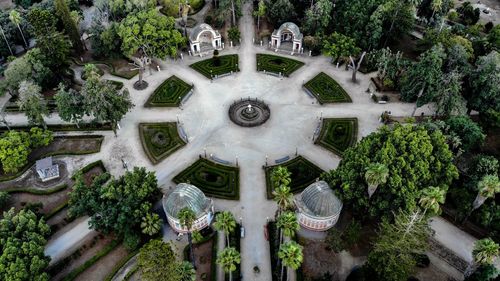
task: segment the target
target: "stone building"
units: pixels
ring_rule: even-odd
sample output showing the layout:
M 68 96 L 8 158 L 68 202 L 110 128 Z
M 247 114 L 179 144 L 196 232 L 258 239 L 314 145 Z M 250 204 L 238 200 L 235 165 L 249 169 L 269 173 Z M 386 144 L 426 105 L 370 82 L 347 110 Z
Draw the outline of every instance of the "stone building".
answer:
M 190 47 L 192 54 L 195 54 L 208 51 L 214 50 L 218 50 L 222 49 L 222 45 L 221 36 L 219 32 L 215 30 L 209 25 L 205 23 L 203 23 L 194 27 L 189 37 L 189 41 Z
M 282 24 L 279 28 L 273 31 L 271 38 L 271 47 L 276 48 L 274 49 L 279 49 L 284 42 L 289 42 L 292 44 L 291 48 L 292 52 L 300 53 L 302 49 L 302 45 L 303 35 L 300 31 L 299 27 L 295 24 L 291 22 L 287 22 Z

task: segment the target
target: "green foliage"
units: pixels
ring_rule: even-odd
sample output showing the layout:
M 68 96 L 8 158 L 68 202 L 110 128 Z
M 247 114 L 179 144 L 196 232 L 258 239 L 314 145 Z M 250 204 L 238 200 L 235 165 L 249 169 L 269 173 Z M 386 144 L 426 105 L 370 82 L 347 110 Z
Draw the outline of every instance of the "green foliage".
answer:
M 262 71 L 272 72 L 277 74 L 280 73 L 285 76 L 288 76 L 305 64 L 303 62 L 288 58 L 274 55 L 261 54 L 257 54 L 257 65 L 258 63 L 257 70 Z
M 152 236 L 156 234 L 160 231 L 162 223 L 162 221 L 158 214 L 154 213 L 147 213 L 142 219 L 141 225 L 142 233 Z
M 79 124 L 85 114 L 83 106 L 83 100 L 84 98 L 81 93 L 71 88 L 66 89 L 64 84 L 60 83 L 56 95 L 54 96 L 57 107 L 57 110 L 60 117 L 63 121 L 70 122 L 75 124 Z
M 8 192 L 0 191 L 0 210 L 1 210 L 5 207 L 6 207 L 8 202 L 10 198 L 10 196 Z
M 118 28 L 118 34 L 122 40 L 122 49 L 125 55 L 130 56 L 134 55 L 139 50 L 146 56 L 162 59 L 166 59 L 168 56 L 173 57 L 177 57 L 178 48 L 184 44 L 185 40 L 181 33 L 175 29 L 175 22 L 173 17 L 166 17 L 158 13 L 155 9 L 145 11 L 141 11 L 137 13 L 128 15 L 120 24 Z
M 302 251 L 303 247 L 294 241 L 292 241 L 294 240 L 290 241 L 280 245 L 280 248 L 278 252 L 278 256 L 282 261 L 283 265 L 292 268 L 293 270 L 297 270 L 299 268 L 303 261 L 303 256 Z
M 141 273 L 141 278 L 146 281 L 154 281 L 158 280 L 173 281 L 178 281 L 179 279 L 176 271 L 177 267 L 176 258 L 175 254 L 170 243 L 166 243 L 159 239 L 151 240 L 140 249 L 137 259 L 137 263 Z
M 118 34 L 118 30 L 119 24 L 115 22 L 111 22 L 108 27 L 98 22 L 94 22 L 91 27 L 89 31 L 93 35 L 90 39 L 94 56 L 99 57 L 107 58 L 108 57 L 117 57 L 121 54 L 121 50 L 122 40 Z
M 407 73 L 403 78 L 401 82 L 401 99 L 406 102 L 413 102 L 417 101 L 417 106 L 421 106 L 433 100 L 434 94 L 439 87 L 443 76 L 442 68 L 446 55 L 442 46 L 441 45 L 437 45 L 420 55 L 418 62 L 409 67 Z M 421 97 L 418 96 L 421 92 Z
M 83 52 L 83 46 L 77 26 L 77 25 L 71 16 L 69 8 L 66 0 L 54 0 L 55 9 L 57 14 L 61 20 L 63 24 L 66 33 L 69 37 L 72 43 L 72 46 L 77 53 Z
M 377 59 L 376 65 L 378 72 L 378 77 L 385 82 L 388 78 L 392 83 L 396 83 L 394 88 L 400 88 L 399 82 L 408 67 L 409 67 L 410 61 L 404 58 L 402 52 L 393 53 L 389 48 L 385 48 L 380 50 L 380 54 Z
M 343 250 L 347 250 L 351 249 L 355 245 L 356 245 L 361 237 L 361 233 L 362 229 L 361 223 L 357 220 L 353 219 L 342 232 L 334 228 L 329 229 L 327 233 L 326 242 L 329 248 L 335 252 L 340 252 Z
M 482 112 L 492 109 L 496 111 L 500 111 L 500 87 L 497 86 L 500 85 L 500 66 L 500 53 L 493 51 L 486 56 L 479 57 L 476 63 L 476 67 L 471 74 L 470 78 L 471 90 L 472 93 L 468 99 L 468 107 L 475 110 Z
M 143 217 L 150 213 L 152 208 L 152 204 L 157 198 L 158 190 L 156 177 L 153 172 L 146 172 L 145 168 L 134 167 L 133 171 L 129 172 L 117 179 L 113 178 L 106 184 L 110 174 L 105 173 L 95 178 L 90 187 L 85 184 L 81 175 L 77 176 L 70 196 L 68 212 L 70 216 L 76 216 L 87 215 L 91 216 L 90 224 L 92 228 L 104 233 L 114 232 L 119 236 L 125 237 L 140 233 L 140 226 Z
M 291 182 L 291 174 L 286 167 L 280 166 L 274 167 L 271 172 L 270 181 L 275 188 L 283 185 L 284 186 L 289 186 Z
M 175 107 L 179 105 L 184 97 L 193 89 L 193 85 L 190 85 L 181 79 L 174 75 L 167 79 L 159 86 L 155 90 L 148 99 L 145 104 L 146 107 Z
M 463 150 L 468 151 L 475 148 L 479 147 L 484 141 L 486 137 L 481 128 L 478 124 L 473 121 L 470 117 L 466 116 L 453 116 L 445 121 L 449 128 L 449 132 L 459 137 L 461 141 L 462 146 L 461 146 Z
M 40 281 L 48 281 L 49 277 L 45 270 L 49 263 L 49 258 L 45 256 L 44 249 L 50 230 L 49 226 L 45 222 L 43 218 L 39 217 L 32 210 L 20 210 L 17 214 L 13 207 L 8 211 L 3 213 L 3 217 L 0 220 L 0 279 L 7 281 L 29 281 L 33 280 Z
M 196 219 L 196 215 L 193 210 L 188 207 L 184 207 L 179 211 L 178 216 L 179 222 L 182 227 L 188 230 L 188 232 L 190 232 L 193 224 Z
M 436 115 L 443 116 L 447 117 L 453 114 L 461 115 L 466 113 L 466 101 L 462 95 L 462 80 L 463 76 L 457 72 L 449 72 L 443 75 L 440 85 L 437 90 L 435 94 L 434 100 L 436 101 Z
M 297 232 L 300 228 L 297 217 L 295 213 L 291 211 L 287 211 L 285 212 L 280 214 L 280 215 L 277 220 L 277 227 L 283 231 L 283 235 L 291 238 L 295 236 L 296 230 Z
M 290 0 L 276 0 L 271 3 L 269 7 L 268 14 L 268 18 L 272 19 L 276 24 L 278 26 L 285 22 L 295 19 L 296 15 L 295 9 L 293 5 Z
M 48 115 L 47 103 L 41 94 L 41 87 L 29 81 L 23 81 L 19 86 L 19 98 L 17 104 L 21 110 L 23 110 L 30 124 L 41 125 L 46 129 L 46 124 L 43 117 Z
M 457 169 L 452 162 L 452 154 L 448 147 L 445 137 L 439 130 L 429 131 L 422 126 L 402 125 L 397 124 L 392 128 L 384 126 L 377 131 L 364 138 L 353 147 L 346 150 L 343 155 L 343 159 L 336 170 L 330 172 L 324 176 L 334 189 L 338 189 L 344 203 L 353 207 L 354 212 L 374 217 L 390 217 L 394 211 L 401 209 L 405 210 L 414 208 L 423 188 L 430 186 L 438 186 L 446 189 L 458 175 Z M 372 163 L 382 163 L 389 169 L 389 175 L 386 183 L 379 186 L 377 194 L 368 200 L 364 175 L 367 168 Z
M 332 78 L 323 72 L 321 72 L 309 81 L 304 84 L 304 86 L 308 91 L 314 95 L 320 104 L 328 103 L 351 102 L 352 101 L 346 91 Z
M 190 65 L 190 67 L 197 71 L 206 77 L 210 79 L 219 75 L 226 74 L 226 73 L 235 72 L 239 71 L 238 62 L 238 55 L 226 55 L 218 57 L 220 65 L 214 65 L 214 60 L 210 59 L 202 60 Z
M 319 0 L 313 4 L 315 5 L 311 7 L 305 12 L 305 18 L 304 27 L 306 31 L 310 34 L 323 34 L 333 17 L 331 16 L 334 4 L 329 0 Z
M 466 1 L 457 10 L 458 13 L 461 21 L 466 25 L 472 25 L 478 22 L 478 21 L 480 17 L 480 9 L 478 8 L 474 8 L 471 4 L 470 2 Z
M 426 220 L 420 213 L 412 213 L 400 212 L 395 217 L 394 223 L 390 224 L 386 219 L 382 221 L 378 238 L 368 256 L 367 265 L 372 269 L 376 275 L 376 280 L 398 281 L 407 279 L 413 271 L 416 264 L 415 253 L 422 253 L 427 249 L 430 230 Z
M 158 163 L 185 145 L 185 141 L 181 139 L 178 133 L 177 124 L 173 122 L 167 123 L 139 123 L 139 132 L 143 148 L 153 164 L 157 164 Z
M 493 265 L 482 265 L 477 268 L 471 275 L 465 278 L 465 281 L 493 281 L 500 273 L 500 271 Z
M 322 125 L 320 133 L 318 137 L 314 142 L 338 155 L 343 155 L 344 151 L 355 144 L 357 140 L 358 129 L 357 118 L 323 118 Z
M 174 177 L 173 180 L 176 183 L 184 183 L 188 182 L 198 187 L 204 194 L 208 196 L 230 200 L 239 200 L 239 168 L 235 167 L 218 164 L 203 158 L 197 161 Z
M 467 175 L 471 177 L 474 180 L 479 180 L 486 175 L 495 175 L 499 172 L 500 167 L 498 159 L 493 156 L 478 154 L 472 160 L 472 162 L 467 171 Z
M 177 273 L 179 276 L 179 281 L 195 281 L 196 279 L 196 271 L 190 262 L 184 261 L 177 266 Z
M 444 204 L 446 195 L 446 190 L 442 189 L 438 187 L 429 187 L 427 188 L 422 190 L 422 194 L 419 201 L 420 206 L 424 209 L 424 212 L 428 212 L 430 210 L 431 212 L 427 214 L 435 215 L 439 215 L 440 213 L 440 204 Z
M 349 56 L 356 57 L 360 53 L 361 49 L 357 47 L 355 41 L 351 38 L 338 32 L 334 32 L 323 41 L 323 52 L 326 56 L 330 56 L 332 58 L 332 62 L 335 61 L 343 61 L 348 64 Z
M 228 247 L 218 253 L 216 263 L 222 266 L 224 272 L 228 272 L 230 273 L 236 270 L 237 268 L 237 264 L 239 264 L 241 259 L 240 254 L 235 248 L 231 247 Z
M 235 43 L 239 42 L 240 38 L 241 35 L 239 30 L 237 26 L 232 26 L 228 31 L 228 36 L 229 40 L 233 41 L 233 43 Z
M 220 213 L 219 213 L 215 216 L 215 220 L 214 225 L 215 229 L 219 231 L 223 231 L 226 235 L 227 239 L 227 246 L 229 246 L 229 234 L 233 232 L 235 232 L 234 231 L 236 227 L 236 221 L 233 214 L 229 211 L 224 211 Z
M 292 193 L 298 193 L 317 180 L 323 172 L 323 170 L 316 166 L 316 165 L 305 158 L 299 155 L 293 159 L 281 164 L 278 167 L 282 167 L 286 169 L 290 174 L 289 188 Z M 273 184 L 271 173 L 277 168 L 276 166 L 265 166 L 267 199 L 273 199 L 273 192 L 279 187 Z M 283 181 L 280 186 L 284 186 Z
M 500 250 L 500 246 L 496 243 L 490 238 L 484 238 L 486 239 L 477 240 L 474 245 L 472 253 L 475 262 L 481 265 L 490 265 L 494 263 L 494 259 L 499 256 Z

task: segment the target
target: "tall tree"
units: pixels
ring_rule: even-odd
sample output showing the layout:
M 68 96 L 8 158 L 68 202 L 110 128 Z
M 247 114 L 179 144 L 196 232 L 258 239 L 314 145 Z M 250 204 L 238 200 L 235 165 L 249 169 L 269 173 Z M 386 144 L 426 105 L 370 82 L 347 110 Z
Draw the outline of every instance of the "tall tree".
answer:
M 436 101 L 436 115 L 443 116 L 447 117 L 453 114 L 461 115 L 466 113 L 466 101 L 461 94 L 462 90 L 462 75 L 457 72 L 450 72 L 443 75 L 440 85 L 437 90 L 434 100 Z
M 185 207 L 179 211 L 178 216 L 179 222 L 181 226 L 187 230 L 188 234 L 188 240 L 189 244 L 191 261 L 194 268 L 196 268 L 196 267 L 193 248 L 192 243 L 192 226 L 195 220 L 196 220 L 196 216 L 193 210 L 187 207 Z
M 132 103 L 127 88 L 119 89 L 108 81 L 100 79 L 99 74 L 95 72 L 90 72 L 83 86 L 81 92 L 84 98 L 83 100 L 84 112 L 94 117 L 98 122 L 110 122 L 112 126 L 113 130 L 116 136 L 117 124 L 134 105 Z
M 428 246 L 428 239 L 430 231 L 427 221 L 421 213 L 417 212 L 410 213 L 404 212 L 400 212 L 395 216 L 394 223 L 389 223 L 388 220 L 383 220 L 380 227 L 380 232 L 372 250 L 368 255 L 367 265 L 375 272 L 377 276 L 376 280 L 398 281 L 407 279 L 413 271 L 416 265 L 415 254 L 424 252 Z
M 177 273 L 179 276 L 179 281 L 196 281 L 196 272 L 191 263 L 187 262 L 188 261 L 184 261 L 180 263 L 177 268 Z
M 22 21 L 22 18 L 20 13 L 16 10 L 12 10 L 9 15 L 9 19 L 15 24 L 20 32 L 21 35 L 24 43 L 24 47 L 28 49 L 29 45 L 26 40 L 23 32 L 20 25 Z
M 2 90 L 9 93 L 12 96 L 17 96 L 18 94 L 19 84 L 23 81 L 30 79 L 32 75 L 32 67 L 31 65 L 25 56 L 13 60 L 8 66 L 6 70 L 5 69 L 4 76 L 6 78 L 0 81 Z
M 295 213 L 290 211 L 289 211 L 282 213 L 278 218 L 277 223 L 277 227 L 281 229 L 284 236 L 289 237 L 294 237 L 296 232 L 300 229 L 300 226 L 298 222 L 297 217 Z M 282 242 L 282 238 L 281 241 L 279 242 Z
M 47 107 L 47 103 L 41 94 L 41 87 L 37 85 L 30 81 L 23 81 L 19 86 L 19 99 L 17 102 L 17 104 L 21 110 L 23 110 L 28 119 L 29 123 L 42 126 L 47 130 L 47 126 L 44 117 L 49 114 Z
M 58 114 L 63 121 L 74 123 L 78 126 L 82 119 L 85 114 L 83 104 L 84 97 L 81 93 L 71 88 L 67 89 L 64 84 L 60 83 L 56 95 L 54 96 L 58 110 Z
M 332 62 L 335 61 L 341 62 L 342 61 L 346 63 L 346 70 L 349 62 L 349 56 L 356 56 L 360 53 L 361 49 L 356 46 L 355 41 L 351 38 L 340 33 L 334 32 L 328 37 L 324 40 L 323 45 L 323 50 L 324 54 L 332 58 Z
M 286 167 L 281 166 L 277 166 L 279 167 L 274 168 L 271 173 L 271 181 L 274 187 L 276 188 L 283 185 L 288 186 L 290 185 L 291 181 L 291 174 Z
M 21 210 L 17 213 L 12 207 L 9 211 L 3 213 L 3 217 L 0 220 L 0 279 L 7 281 L 49 281 L 49 275 L 45 272 L 51 258 L 45 256 L 44 250 L 50 230 L 43 217 L 39 216 L 32 211 L 25 209 Z
M 500 245 L 496 243 L 490 238 L 486 238 L 484 239 L 478 240 L 475 242 L 472 254 L 476 263 L 483 265 L 493 264 L 495 258 L 499 256 L 500 252 Z
M 304 28 L 311 34 L 323 34 L 325 30 L 329 25 L 332 18 L 333 2 L 329 0 L 318 0 L 315 4 L 306 11 L 305 16 Z
M 303 262 L 303 255 L 302 251 L 303 247 L 294 241 L 290 241 L 281 245 L 278 252 L 278 256 L 282 261 L 282 266 L 287 266 L 287 281 L 290 277 L 290 269 L 297 270 Z
M 438 186 L 446 189 L 458 176 L 458 171 L 453 162 L 453 155 L 449 148 L 445 137 L 440 130 L 429 130 L 423 126 L 407 125 L 396 125 L 391 128 L 384 126 L 377 131 L 365 137 L 354 146 L 344 151 L 344 156 L 337 169 L 325 174 L 324 177 L 334 189 L 338 189 L 345 205 L 352 206 L 355 212 L 374 217 L 392 217 L 392 213 L 401 210 L 414 209 L 421 194 L 421 190 L 428 186 Z M 390 170 L 384 188 L 377 191 L 380 195 L 372 197 L 369 201 L 366 195 L 366 180 L 364 176 L 367 166 L 371 163 L 379 163 L 385 165 Z
M 477 187 L 478 189 L 478 193 L 475 200 L 473 204 L 473 210 L 478 209 L 488 198 L 492 198 L 496 195 L 495 194 L 500 192 L 500 182 L 497 175 L 485 175 L 478 183 Z
M 296 16 L 295 8 L 294 7 L 290 0 L 277 0 L 272 2 L 268 10 L 269 16 L 272 19 L 279 25 L 283 23 L 291 20 L 295 18 Z
M 226 247 L 225 249 L 220 252 L 219 252 L 217 256 L 216 263 L 222 266 L 224 271 L 225 272 L 229 273 L 229 280 L 232 281 L 232 272 L 236 270 L 236 265 L 240 263 L 241 257 L 239 252 L 233 247 Z
M 72 43 L 74 50 L 78 53 L 83 52 L 83 45 L 80 39 L 80 35 L 76 24 L 72 17 L 66 1 L 64 0 L 54 0 L 55 9 L 59 17 L 63 23 L 64 28 Z
M 476 68 L 470 75 L 471 94 L 468 98 L 468 106 L 469 110 L 476 110 L 480 112 L 484 112 L 491 108 L 496 111 L 500 111 L 500 87 L 497 86 L 500 85 L 500 53 L 493 51 L 486 56 L 479 57 L 476 63 Z
M 431 215 L 439 215 L 440 211 L 440 204 L 444 204 L 446 196 L 446 190 L 442 189 L 438 187 L 432 187 L 432 186 L 422 190 L 422 195 L 419 201 L 420 206 L 424 209 L 423 215 L 425 216 L 428 210 L 432 211 Z
M 272 192 L 273 196 L 273 200 L 277 203 L 278 207 L 278 211 L 277 215 L 281 214 L 283 211 L 289 208 L 293 205 L 293 195 L 290 191 L 290 187 L 289 187 L 285 185 L 282 185 L 278 187 Z
M 11 56 L 14 56 L 14 54 L 11 47 L 4 30 L 1 25 L 0 27 L 0 33 L 1 33 L 7 47 L 9 51 Z
M 234 232 L 234 231 L 236 227 L 236 221 L 233 215 L 230 211 L 224 211 L 220 213 L 218 213 L 215 217 L 215 221 L 214 226 L 218 231 L 222 231 L 225 233 L 226 237 L 226 245 L 228 246 L 230 245 L 229 236 L 230 233 Z
M 256 18 L 257 16 L 257 29 L 259 32 L 260 28 L 260 18 L 266 15 L 266 11 L 267 9 L 265 0 L 259 0 L 258 5 L 258 9 L 253 12 L 253 14 Z
M 387 167 L 383 164 L 377 163 L 371 163 L 367 168 L 365 174 L 365 179 L 368 185 L 368 194 L 370 199 L 372 195 L 373 195 L 377 188 L 380 184 L 385 184 L 389 175 L 389 171 Z
M 142 221 L 140 225 L 141 229 L 142 229 L 142 233 L 152 236 L 156 234 L 160 231 L 162 223 L 162 221 L 158 214 L 154 213 L 149 213 L 142 217 Z
M 137 265 L 141 274 L 141 280 L 148 281 L 155 281 L 159 280 L 166 281 L 179 281 L 180 276 L 177 271 L 179 266 L 176 262 L 176 256 L 170 243 L 166 243 L 159 239 L 154 239 L 145 244 L 139 251 L 137 258 Z

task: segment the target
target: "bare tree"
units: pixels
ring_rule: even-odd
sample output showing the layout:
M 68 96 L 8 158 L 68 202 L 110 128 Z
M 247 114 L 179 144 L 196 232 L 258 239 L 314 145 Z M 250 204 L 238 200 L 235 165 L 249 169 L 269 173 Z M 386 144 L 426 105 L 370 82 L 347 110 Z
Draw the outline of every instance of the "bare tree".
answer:
M 361 56 L 360 60 L 356 63 L 352 57 L 353 56 L 349 56 L 351 63 L 349 66 L 349 68 L 353 70 L 352 77 L 352 82 L 355 83 L 357 82 L 356 76 L 357 72 L 359 69 L 363 60 L 365 55 L 366 55 L 366 51 L 364 51 Z

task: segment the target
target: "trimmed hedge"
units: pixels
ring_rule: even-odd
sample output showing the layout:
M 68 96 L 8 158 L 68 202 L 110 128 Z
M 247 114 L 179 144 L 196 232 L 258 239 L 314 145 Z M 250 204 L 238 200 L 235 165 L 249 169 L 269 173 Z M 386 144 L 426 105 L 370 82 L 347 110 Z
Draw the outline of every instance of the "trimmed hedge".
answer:
M 213 58 L 206 59 L 195 63 L 190 65 L 190 67 L 197 71 L 206 77 L 212 80 L 212 75 L 214 76 L 229 73 L 232 71 L 235 72 L 239 71 L 238 64 L 238 55 L 234 54 L 230 55 L 219 56 L 220 64 L 219 66 L 213 66 Z
M 273 197 L 272 192 L 275 188 L 271 181 L 271 176 L 272 170 L 276 167 L 281 166 L 287 168 L 291 174 L 291 178 L 290 189 L 293 194 L 298 193 L 302 191 L 311 184 L 317 180 L 324 171 L 305 158 L 299 155 L 293 159 L 286 162 L 278 165 L 268 166 L 264 167 L 265 171 L 266 183 L 266 191 L 267 199 L 272 199 Z
M 29 187 L 21 188 L 16 188 L 18 187 L 13 188 L 9 188 L 0 190 L 1 191 L 6 192 L 11 194 L 16 193 L 27 193 L 35 195 L 49 195 L 63 190 L 67 188 L 68 186 L 67 184 L 63 184 L 58 186 L 51 188 L 42 189 Z
M 96 167 L 100 167 L 104 173 L 107 171 L 103 164 L 102 160 L 99 160 L 88 164 L 79 170 L 77 173 L 82 172 L 80 173 L 84 174 Z M 75 181 L 75 177 L 76 173 L 70 178 Z
M 148 99 L 145 104 L 145 107 L 178 107 L 183 97 L 187 95 L 191 90 L 193 86 L 188 84 L 181 79 L 174 75 L 167 79 L 157 88 L 155 90 Z
M 357 122 L 357 118 L 324 118 L 322 123 L 322 127 L 319 135 L 315 142 L 315 143 L 340 156 L 342 156 L 344 151 L 351 146 L 354 145 L 357 140 L 357 133 L 358 127 Z
M 72 271 L 67 275 L 65 277 L 62 281 L 72 281 L 82 273 L 93 265 L 100 259 L 108 254 L 113 250 L 120 245 L 121 241 L 117 240 L 114 240 L 108 244 L 102 249 L 94 256 L 83 264 Z
M 113 269 L 107 276 L 104 280 L 105 281 L 111 281 L 118 271 L 133 257 L 138 254 L 139 250 L 140 249 L 137 249 L 132 252 L 128 254 L 125 258 L 121 259 L 118 263 L 114 265 Z
M 179 135 L 177 129 L 177 124 L 173 122 L 167 122 L 163 123 L 139 123 L 139 132 L 142 145 L 145 152 L 152 163 L 156 164 L 186 144 Z
M 51 156 L 64 155 L 82 155 L 91 154 L 99 152 L 103 141 L 104 137 L 99 135 L 93 135 L 85 136 L 79 135 L 81 136 L 57 136 L 53 138 L 56 139 L 60 138 L 69 139 L 99 139 L 99 145 L 98 149 L 92 150 L 84 150 L 80 151 L 70 150 L 72 151 L 64 150 L 60 150 L 51 152 L 47 152 L 42 154 L 36 159 L 29 159 L 28 157 L 28 162 L 26 166 L 25 166 L 16 173 L 7 175 L 3 174 L 0 175 L 0 182 L 12 180 L 20 176 L 35 164 L 36 160 Z
M 353 102 L 345 90 L 332 78 L 323 72 L 320 72 L 319 74 L 305 84 L 304 83 L 304 88 L 314 95 L 320 104 L 329 103 L 334 103 Z
M 276 74 L 281 73 L 287 77 L 305 64 L 303 62 L 285 57 L 273 55 L 263 54 L 257 54 L 257 71 L 264 71 L 276 73 Z
M 194 185 L 200 189 L 206 196 L 231 200 L 239 200 L 239 168 L 215 163 L 203 158 L 201 158 L 174 177 L 173 180 L 176 183 L 189 183 Z
M 58 132 L 81 131 L 108 131 L 112 130 L 111 123 L 85 123 L 78 125 L 81 127 L 78 127 L 74 124 L 48 124 L 47 129 L 54 132 Z M 27 125 L 22 126 L 10 126 L 11 131 L 12 130 L 28 131 L 34 126 Z M 8 131 L 8 127 L 2 126 L 0 129 L 0 133 Z

